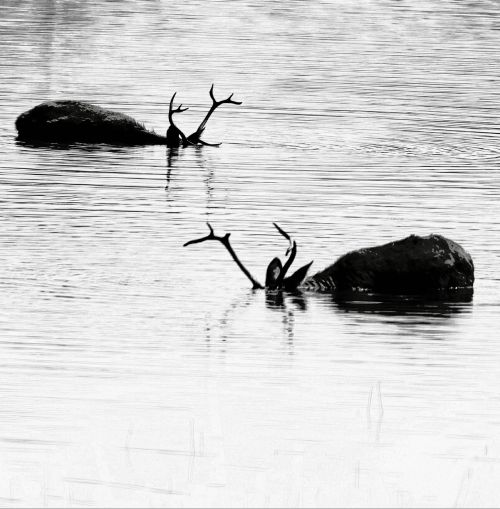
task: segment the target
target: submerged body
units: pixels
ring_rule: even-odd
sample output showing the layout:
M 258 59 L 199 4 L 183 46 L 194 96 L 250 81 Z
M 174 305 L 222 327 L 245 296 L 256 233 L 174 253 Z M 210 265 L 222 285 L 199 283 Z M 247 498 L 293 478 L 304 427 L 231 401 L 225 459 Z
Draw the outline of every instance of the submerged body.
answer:
M 86 143 L 103 143 L 123 145 L 145 145 L 160 144 L 172 148 L 191 145 L 220 145 L 207 143 L 200 138 L 210 117 L 219 106 L 228 103 L 239 105 L 242 103 L 232 99 L 232 93 L 228 98 L 218 101 L 214 98 L 213 84 L 209 93 L 213 104 L 195 132 L 188 137 L 175 125 L 173 115 L 188 110 L 180 105 L 174 109 L 173 103 L 176 93 L 174 93 L 170 101 L 168 114 L 169 126 L 164 136 L 148 130 L 140 123 L 131 117 L 122 113 L 100 107 L 86 102 L 69 100 L 50 101 L 42 103 L 23 113 L 15 121 L 19 141 L 50 143 L 50 142 L 63 143 L 81 142 Z
M 16 126 L 18 133 L 18 139 L 22 141 L 39 141 L 68 143 L 72 142 L 103 143 L 131 145 L 166 144 L 166 137 L 150 131 L 130 116 L 81 101 L 61 100 L 45 102 L 21 114 L 16 121 Z
M 471 290 L 474 282 L 474 265 L 471 256 L 457 243 L 440 235 L 433 234 L 425 237 L 413 235 L 397 241 L 373 247 L 352 251 L 342 256 L 332 265 L 308 278 L 302 284 L 303 289 L 342 292 L 363 291 L 396 294 L 423 294 L 433 292 L 447 292 Z
M 366 292 L 397 295 L 431 295 L 445 297 L 450 295 L 471 297 L 474 280 L 474 266 L 471 256 L 459 244 L 440 235 L 433 234 L 425 237 L 413 235 L 400 240 L 377 246 L 353 251 L 341 256 L 335 263 L 310 277 L 306 277 L 311 261 L 286 278 L 287 272 L 294 260 L 297 252 L 297 243 L 275 223 L 274 225 L 289 242 L 284 265 L 278 258 L 274 258 L 267 267 L 265 286 L 261 285 L 242 264 L 230 244 L 229 233 L 222 237 L 215 235 L 212 226 L 207 222 L 210 232 L 208 236 L 186 242 L 185 246 L 211 240 L 219 241 L 225 246 L 234 260 L 251 282 L 254 289 L 263 289 L 274 291 L 291 291 L 300 290 L 327 291 L 339 297 L 356 292 Z

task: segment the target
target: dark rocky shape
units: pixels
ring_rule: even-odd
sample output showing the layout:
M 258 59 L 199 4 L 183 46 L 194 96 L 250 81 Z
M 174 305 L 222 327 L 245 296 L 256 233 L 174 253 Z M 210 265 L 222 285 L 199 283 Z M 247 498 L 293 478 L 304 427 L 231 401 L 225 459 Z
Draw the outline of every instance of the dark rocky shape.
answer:
M 79 101 L 62 100 L 45 102 L 20 115 L 16 121 L 16 127 L 18 131 L 18 139 L 22 141 L 39 141 L 67 143 L 71 142 L 102 143 L 130 145 L 166 144 L 166 137 L 150 131 L 130 116 L 88 103 Z
M 423 294 L 433 292 L 472 289 L 474 281 L 474 266 L 471 256 L 458 244 L 442 236 L 433 234 L 426 237 L 412 235 L 401 240 L 374 247 L 353 251 L 339 258 L 334 264 L 306 279 L 301 286 L 305 289 L 310 289 L 340 292 L 359 291 L 398 294 Z

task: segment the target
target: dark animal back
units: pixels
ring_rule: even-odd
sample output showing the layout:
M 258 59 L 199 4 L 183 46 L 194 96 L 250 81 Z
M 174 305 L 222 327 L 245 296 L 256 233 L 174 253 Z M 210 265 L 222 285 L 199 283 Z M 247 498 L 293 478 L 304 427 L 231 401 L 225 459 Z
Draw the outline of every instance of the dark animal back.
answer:
M 110 143 L 130 145 L 135 144 L 143 144 L 164 143 L 165 138 L 153 132 L 147 130 L 138 122 L 130 116 L 88 103 L 79 101 L 62 100 L 64 101 L 52 101 L 43 103 L 20 115 L 15 122 L 18 133 L 18 139 L 27 141 L 70 142 Z
M 447 290 L 472 288 L 474 281 L 474 265 L 471 257 L 460 245 L 439 235 L 430 235 L 426 237 L 412 235 L 401 240 L 382 245 L 350 252 L 342 256 L 332 265 L 304 281 L 304 287 L 319 290 L 341 291 L 364 290 L 385 293 L 417 294 L 437 290 Z

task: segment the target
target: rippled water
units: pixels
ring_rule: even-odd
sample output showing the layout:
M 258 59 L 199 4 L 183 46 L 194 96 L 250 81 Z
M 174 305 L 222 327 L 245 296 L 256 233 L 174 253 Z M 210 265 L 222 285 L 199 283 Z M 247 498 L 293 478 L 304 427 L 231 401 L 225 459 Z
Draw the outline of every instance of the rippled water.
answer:
M 499 297 L 500 230 L 499 127 L 500 10 L 497 1 L 482 0 L 230 2 L 3 0 L 0 6 L 0 239 L 0 505 L 10 506 L 499 506 L 497 481 L 500 474 Z M 268 261 L 287 247 L 271 224 L 276 221 L 298 239 L 298 264 L 313 260 L 317 271 L 349 250 L 416 234 L 441 233 L 461 243 L 474 257 L 477 277 L 474 299 L 469 303 L 334 302 L 330 296 L 310 294 L 271 303 L 262 292 L 253 292 L 219 243 L 182 247 L 184 241 L 206 234 L 206 220 L 220 233 L 231 232 L 235 250 L 261 281 Z M 211 103 L 207 91 L 213 81 L 217 98 L 233 93 L 243 106 L 222 106 L 211 119 L 204 139 L 222 147 L 169 151 L 163 147 L 74 146 L 69 148 L 35 148 L 15 143 L 14 120 L 19 113 L 49 98 L 82 99 L 127 113 L 162 133 L 167 125 L 168 100 L 173 92 L 191 109 L 178 119 L 182 129 L 193 131 Z

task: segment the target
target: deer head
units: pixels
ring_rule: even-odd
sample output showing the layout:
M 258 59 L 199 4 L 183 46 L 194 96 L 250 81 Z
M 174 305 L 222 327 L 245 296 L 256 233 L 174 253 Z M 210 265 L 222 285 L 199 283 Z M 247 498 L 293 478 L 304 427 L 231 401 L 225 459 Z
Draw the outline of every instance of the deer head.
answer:
M 233 249 L 229 241 L 230 233 L 226 233 L 223 237 L 216 236 L 210 223 L 207 223 L 210 232 L 207 236 L 192 240 L 185 243 L 183 247 L 210 240 L 220 241 L 228 251 L 233 259 L 248 279 L 251 281 L 253 289 L 280 290 L 291 291 L 296 290 L 305 278 L 312 261 L 296 271 L 291 276 L 285 277 L 296 256 L 297 248 L 296 242 L 284 231 L 277 224 L 273 223 L 276 228 L 289 242 L 289 246 L 285 254 L 288 257 L 283 266 L 279 258 L 274 258 L 269 264 L 267 268 L 265 286 L 262 286 L 250 273 L 239 259 Z

